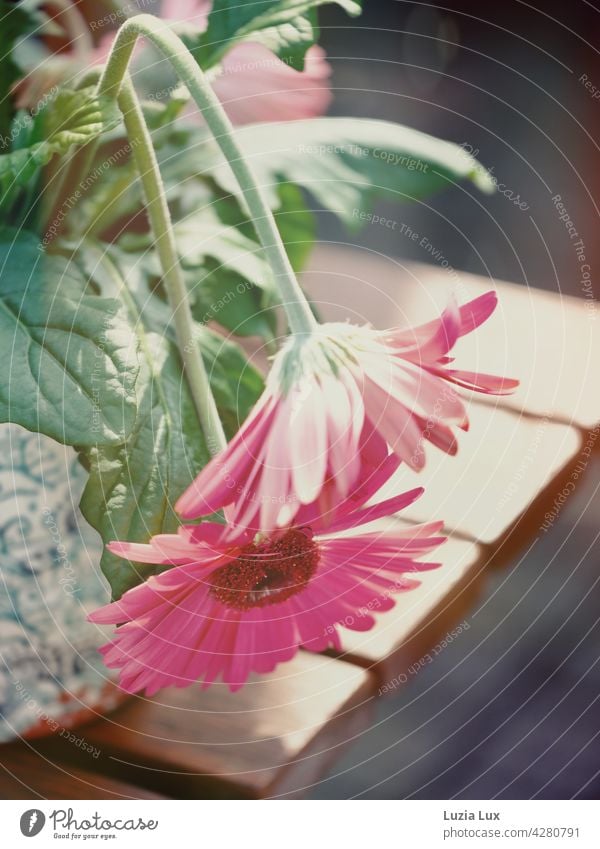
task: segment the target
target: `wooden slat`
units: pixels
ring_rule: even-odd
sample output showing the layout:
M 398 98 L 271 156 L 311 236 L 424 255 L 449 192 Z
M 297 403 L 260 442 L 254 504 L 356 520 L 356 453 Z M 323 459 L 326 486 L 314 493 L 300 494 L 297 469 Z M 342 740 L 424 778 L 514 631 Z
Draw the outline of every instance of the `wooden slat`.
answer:
M 363 632 L 341 629 L 344 651 L 342 657 L 365 666 L 377 674 L 382 691 L 388 692 L 392 681 L 392 689 L 409 682 L 413 673 L 409 667 L 424 657 L 469 611 L 483 584 L 488 556 L 485 548 L 473 542 L 451 537 L 431 558 L 441 562 L 442 566 L 436 570 L 419 575 L 421 586 L 404 594 L 396 595 L 396 607 L 387 613 L 377 614 L 377 624 L 371 631 Z M 383 530 L 384 524 L 379 522 L 379 527 Z M 395 522 L 406 527 L 405 522 Z
M 346 634 L 344 644 L 349 653 L 341 656 L 368 667 L 386 681 L 402 675 L 408 666 L 429 650 L 464 616 L 468 615 L 469 608 L 484 588 L 487 575 L 491 569 L 506 566 L 527 545 L 540 534 L 546 511 L 552 509 L 555 498 L 562 493 L 572 493 L 573 481 L 578 481 L 581 473 L 580 452 L 575 452 L 546 485 L 531 494 L 531 500 L 520 513 L 516 510 L 512 523 L 503 523 L 501 533 L 487 544 L 468 538 L 452 537 L 434 555 L 443 564 L 439 570 L 424 574 L 422 587 L 400 598 L 396 609 L 380 616 L 373 630 L 364 634 Z M 526 475 L 517 472 L 514 481 L 522 484 Z M 406 525 L 410 522 L 396 519 L 387 521 Z M 516 493 L 510 487 L 504 493 L 516 497 Z M 378 526 L 383 529 L 386 522 L 382 520 Z M 504 494 L 499 504 L 504 506 Z M 523 485 L 529 493 L 528 484 Z
M 133 781 L 182 797 L 198 794 L 257 797 L 294 794 L 314 782 L 339 752 L 342 745 L 366 727 L 375 686 L 374 677 L 358 667 L 323 656 L 301 653 L 296 659 L 280 667 L 274 674 L 253 680 L 234 695 L 219 683 L 206 691 L 193 687 L 181 690 L 168 687 L 150 701 L 138 696 L 105 720 L 85 728 L 85 739 L 102 751 L 97 764 L 98 769 L 121 774 Z
M 600 394 L 598 390 L 597 365 L 600 361 L 600 335 L 597 331 L 600 308 L 592 309 L 584 298 L 578 299 L 441 268 L 433 265 L 402 262 L 363 251 L 322 246 L 314 252 L 309 270 L 302 277 L 302 282 L 318 305 L 322 315 L 331 320 L 368 321 L 381 328 L 411 324 L 429 320 L 446 304 L 449 292 L 454 289 L 460 303 L 494 287 L 499 291 L 499 307 L 482 329 L 463 338 L 455 348 L 458 363 L 468 368 L 520 378 L 521 386 L 514 395 L 501 401 L 502 405 L 544 416 L 549 416 L 588 428 L 600 422 Z
M 524 512 L 540 492 L 544 491 L 565 466 L 576 463 L 581 446 L 581 433 L 571 426 L 520 416 L 511 411 L 490 405 L 470 404 L 469 409 L 470 431 L 460 435 L 460 450 L 454 458 L 431 447 L 426 467 L 418 476 L 402 466 L 381 494 L 390 494 L 419 484 L 425 487 L 425 494 L 402 513 L 402 517 L 421 522 L 439 518 L 445 521 L 446 527 L 478 541 L 491 544 L 498 540 Z
M 39 753 L 32 747 L 20 743 L 0 746 L 0 798 L 5 799 L 154 799 L 163 798 L 156 794 L 121 781 L 109 778 L 68 764 L 57 759 L 55 754 L 51 757 Z

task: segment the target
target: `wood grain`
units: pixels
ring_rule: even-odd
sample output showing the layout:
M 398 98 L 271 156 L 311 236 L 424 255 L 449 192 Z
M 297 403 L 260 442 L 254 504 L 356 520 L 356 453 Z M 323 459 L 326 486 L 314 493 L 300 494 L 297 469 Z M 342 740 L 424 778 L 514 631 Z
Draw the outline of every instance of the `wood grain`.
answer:
M 378 675 L 378 689 L 396 678 L 396 687 L 408 683 L 412 674 L 409 668 L 442 639 L 470 610 L 474 600 L 480 592 L 487 563 L 486 549 L 473 542 L 451 537 L 430 559 L 441 562 L 440 569 L 420 574 L 421 584 L 418 588 L 396 596 L 396 605 L 391 611 L 376 615 L 377 625 L 367 633 L 343 629 L 344 658 L 363 665 Z M 382 522 L 378 525 L 382 531 L 386 525 Z M 395 522 L 405 527 L 409 523 Z
M 162 797 L 152 792 L 121 781 L 105 777 L 92 770 L 89 771 L 58 760 L 55 755 L 49 756 L 37 752 L 35 748 L 20 743 L 0 746 L 0 799 L 11 799 L 157 799 Z M 64 749 L 69 744 L 63 744 Z
M 315 781 L 334 755 L 366 725 L 375 687 L 374 678 L 358 666 L 304 652 L 271 675 L 253 679 L 235 695 L 219 683 L 204 692 L 198 687 L 164 690 L 151 700 L 135 697 L 125 706 L 103 721 L 85 728 L 85 739 L 102 750 L 97 767 L 107 769 L 107 758 L 129 779 L 164 790 L 176 787 L 179 793 L 255 797 L 293 794 Z
M 402 513 L 402 517 L 421 522 L 439 518 L 445 521 L 446 527 L 479 542 L 491 544 L 500 539 L 507 530 L 527 509 L 540 492 L 548 489 L 548 495 L 552 493 L 551 483 L 565 466 L 576 462 L 581 446 L 581 434 L 576 428 L 546 420 L 520 416 L 499 406 L 471 404 L 469 408 L 470 431 L 459 436 L 460 446 L 458 454 L 453 457 L 431 447 L 425 469 L 418 475 L 418 483 L 426 488 L 424 495 Z M 402 467 L 382 491 L 386 495 L 415 486 L 416 477 L 408 469 Z

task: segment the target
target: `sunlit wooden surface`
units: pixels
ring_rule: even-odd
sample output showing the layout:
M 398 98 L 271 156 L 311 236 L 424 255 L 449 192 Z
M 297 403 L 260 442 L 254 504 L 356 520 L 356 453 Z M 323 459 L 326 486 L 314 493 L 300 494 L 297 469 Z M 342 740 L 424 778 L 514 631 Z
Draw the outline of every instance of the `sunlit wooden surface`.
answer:
M 107 719 L 86 728 L 85 738 L 104 753 L 104 766 L 118 767 L 118 772 L 141 784 L 178 786 L 180 794 L 216 791 L 220 794 L 259 796 L 300 791 L 316 780 L 325 763 L 335 758 L 338 749 L 351 736 L 364 730 L 374 686 L 373 675 L 355 665 L 304 652 L 271 675 L 253 679 L 238 693 L 233 694 L 222 684 L 203 692 L 198 689 L 167 689 L 151 700 L 133 698 L 127 705 Z

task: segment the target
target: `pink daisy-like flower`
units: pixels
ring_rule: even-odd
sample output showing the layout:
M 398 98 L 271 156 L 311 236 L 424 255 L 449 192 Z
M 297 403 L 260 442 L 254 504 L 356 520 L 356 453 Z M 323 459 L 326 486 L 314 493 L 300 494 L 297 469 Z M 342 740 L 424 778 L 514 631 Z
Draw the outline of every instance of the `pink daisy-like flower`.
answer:
M 207 522 L 196 526 L 182 526 L 177 534 L 158 535 L 147 544 L 115 542 L 108 547 L 114 554 L 139 562 L 162 564 L 172 567 L 125 593 L 121 599 L 94 612 L 89 618 L 96 623 L 118 625 L 113 640 L 101 649 L 107 667 L 120 669 L 120 686 L 129 693 L 145 689 L 148 696 L 165 686 L 185 687 L 199 680 L 206 688 L 219 677 L 234 691 L 243 685 L 251 672 L 266 673 L 295 656 L 300 646 L 315 651 L 341 648 L 338 625 L 363 632 L 374 625 L 373 611 L 383 612 L 394 606 L 393 594 L 417 587 L 414 573 L 434 568 L 440 564 L 417 561 L 445 541 L 440 535 L 441 521 L 407 528 L 394 527 L 382 532 L 363 532 L 345 536 L 339 534 L 396 512 L 415 500 L 423 490 L 417 489 L 371 506 L 363 506 L 392 473 L 397 463 L 391 458 L 354 497 L 339 505 L 326 529 L 317 518 L 309 525 L 292 525 L 273 534 L 255 536 L 252 531 Z
M 451 455 L 458 449 L 453 427 L 468 429 L 466 408 L 451 384 L 485 393 L 502 394 L 512 391 L 519 381 L 453 368 L 448 354 L 458 338 L 475 329 L 489 317 L 497 303 L 496 293 L 489 292 L 460 307 L 453 300 L 438 319 L 416 328 L 385 331 L 339 323 L 322 324 L 308 336 L 292 336 L 276 356 L 265 390 L 243 426 L 221 454 L 211 461 L 177 502 L 176 509 L 184 519 L 196 518 L 235 504 L 227 513 L 234 522 L 264 530 L 285 526 L 315 512 L 326 518 L 334 504 L 346 498 L 358 481 L 363 480 L 386 459 L 388 447 L 414 470 L 422 469 L 425 461 L 424 445 L 429 441 Z

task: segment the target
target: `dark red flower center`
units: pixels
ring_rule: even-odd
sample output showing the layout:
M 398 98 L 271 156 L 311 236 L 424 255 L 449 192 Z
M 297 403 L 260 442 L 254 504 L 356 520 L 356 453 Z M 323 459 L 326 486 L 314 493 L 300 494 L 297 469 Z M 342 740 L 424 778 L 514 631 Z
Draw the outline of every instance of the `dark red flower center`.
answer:
M 319 558 L 318 545 L 313 541 L 310 529 L 291 529 L 275 540 L 267 540 L 245 546 L 235 560 L 215 570 L 210 576 L 211 594 L 227 607 L 240 610 L 262 607 L 284 601 L 304 588 L 315 573 Z

